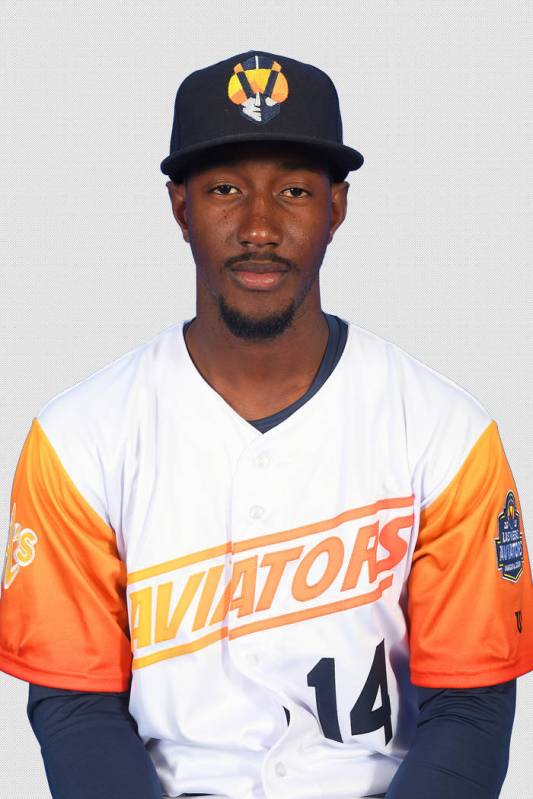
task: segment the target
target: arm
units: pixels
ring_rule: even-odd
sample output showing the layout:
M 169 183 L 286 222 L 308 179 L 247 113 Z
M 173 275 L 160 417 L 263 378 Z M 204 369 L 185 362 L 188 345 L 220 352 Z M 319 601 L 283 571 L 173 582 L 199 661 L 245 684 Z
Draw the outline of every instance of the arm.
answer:
M 434 799 L 497 799 L 507 772 L 511 734 L 515 711 L 516 691 L 516 679 L 487 687 L 461 689 L 417 688 L 418 701 L 420 712 L 414 741 L 391 783 L 385 799 L 427 799 L 428 794 Z
M 490 422 L 471 448 L 453 477 L 441 480 L 441 491 L 430 491 L 421 511 L 419 531 L 408 580 L 407 601 L 411 682 L 418 687 L 420 717 L 412 746 L 390 787 L 389 799 L 405 797 L 405 785 L 412 768 L 432 787 L 432 797 L 460 797 L 461 783 L 470 785 L 469 799 L 493 799 L 498 796 L 506 774 L 515 703 L 516 678 L 533 668 L 533 627 L 519 621 L 532 605 L 533 593 L 530 563 L 523 526 L 523 518 L 516 486 L 495 422 Z M 420 787 L 414 782 L 410 799 L 420 797 Z
M 128 709 L 129 692 L 86 692 L 45 687 L 30 682 L 27 709 L 27 715 L 40 746 L 48 782 L 53 799 L 91 799 L 97 795 L 100 799 L 161 799 L 162 791 L 154 765 L 138 733 L 137 724 Z
M 0 669 L 35 686 L 31 687 L 27 714 L 42 751 L 47 776 L 55 799 L 82 799 L 82 795 L 110 799 L 151 799 L 159 795 L 148 757 L 127 710 L 126 698 L 131 676 L 131 650 L 126 599 L 127 571 L 118 551 L 115 532 L 105 518 L 104 486 L 90 470 L 90 463 L 81 463 L 78 479 L 92 473 L 94 480 L 85 484 L 85 492 L 104 513 L 99 514 L 85 498 L 63 464 L 44 429 L 36 417 L 27 436 L 15 471 L 11 501 L 11 518 L 0 592 Z M 65 420 L 62 430 L 67 441 L 78 441 L 78 432 L 71 432 Z M 143 786 L 152 786 L 147 793 L 131 783 L 133 771 L 138 775 Z M 79 446 L 80 458 L 90 450 Z

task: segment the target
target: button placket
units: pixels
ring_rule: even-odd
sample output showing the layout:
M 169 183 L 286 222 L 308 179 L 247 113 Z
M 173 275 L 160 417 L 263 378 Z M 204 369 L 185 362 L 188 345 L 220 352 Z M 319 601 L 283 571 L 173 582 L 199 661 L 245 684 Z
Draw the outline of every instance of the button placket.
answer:
M 267 451 L 262 451 L 256 455 L 254 462 L 257 467 L 262 469 L 267 468 L 270 464 L 270 456 Z
M 259 659 L 257 655 L 254 653 L 248 653 L 245 657 L 246 662 L 249 667 L 253 669 L 256 669 L 259 663 Z
M 270 456 L 267 450 L 262 450 L 250 459 L 257 469 L 266 469 L 270 464 Z M 249 507 L 248 514 L 251 519 L 262 519 L 265 514 L 265 509 L 262 505 L 256 504 Z
M 287 770 L 285 764 L 281 761 L 277 761 L 274 767 L 274 771 L 276 775 L 277 776 L 281 778 L 286 776 L 287 772 Z
M 255 519 L 259 519 L 263 517 L 265 510 L 263 506 L 257 505 L 252 505 L 249 510 L 249 514 L 251 518 Z

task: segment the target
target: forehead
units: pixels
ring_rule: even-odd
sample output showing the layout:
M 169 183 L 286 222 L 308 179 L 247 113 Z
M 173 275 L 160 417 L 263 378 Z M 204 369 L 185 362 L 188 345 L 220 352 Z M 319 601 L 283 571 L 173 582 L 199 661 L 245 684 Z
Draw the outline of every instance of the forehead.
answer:
M 277 142 L 260 142 L 249 141 L 218 146 L 206 151 L 189 164 L 189 172 L 196 172 L 215 167 L 226 165 L 238 168 L 262 162 L 271 164 L 284 171 L 300 169 L 304 168 L 314 172 L 321 173 L 327 170 L 326 158 L 320 152 L 310 147 L 293 143 Z

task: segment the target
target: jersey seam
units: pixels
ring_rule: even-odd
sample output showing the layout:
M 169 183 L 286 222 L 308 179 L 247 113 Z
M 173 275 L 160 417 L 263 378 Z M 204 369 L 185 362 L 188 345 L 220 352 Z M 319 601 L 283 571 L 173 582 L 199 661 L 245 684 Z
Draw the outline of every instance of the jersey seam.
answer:
M 113 532 L 116 542 L 116 532 L 111 524 L 107 499 L 102 502 L 105 512 L 109 517 L 109 521 L 97 510 L 71 475 L 61 457 L 47 430 L 45 429 L 43 421 L 37 415 L 35 418 L 45 439 L 59 463 L 63 472 L 74 491 L 83 501 L 88 507 L 92 513 L 96 515 L 102 524 Z M 105 486 L 105 475 L 101 471 L 102 486 Z M 101 470 L 101 461 L 98 457 L 100 471 Z
M 459 473 L 470 455 L 480 439 L 486 432 L 491 425 L 496 423 L 494 419 L 490 419 L 478 435 L 464 456 L 456 467 L 452 469 L 452 477 L 447 476 L 434 488 L 429 492 L 425 498 L 420 501 L 420 508 L 421 512 L 434 502 L 438 500 L 443 494 Z

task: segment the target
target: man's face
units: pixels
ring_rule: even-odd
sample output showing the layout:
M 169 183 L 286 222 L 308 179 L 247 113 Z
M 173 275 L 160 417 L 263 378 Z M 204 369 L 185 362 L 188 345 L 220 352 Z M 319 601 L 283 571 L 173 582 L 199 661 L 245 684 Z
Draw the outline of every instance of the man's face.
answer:
M 185 240 L 190 243 L 197 270 L 198 305 L 202 313 L 216 312 L 233 335 L 248 339 L 270 339 L 281 334 L 292 322 L 298 309 L 311 302 L 320 305 L 318 275 L 327 246 L 345 217 L 348 182 L 331 184 L 325 164 L 291 144 L 260 142 L 248 142 L 217 149 L 216 158 L 199 164 L 189 175 L 186 183 L 167 183 L 175 218 L 180 225 Z M 246 270 L 284 270 L 270 275 L 246 274 Z

